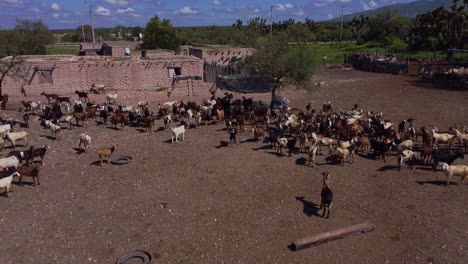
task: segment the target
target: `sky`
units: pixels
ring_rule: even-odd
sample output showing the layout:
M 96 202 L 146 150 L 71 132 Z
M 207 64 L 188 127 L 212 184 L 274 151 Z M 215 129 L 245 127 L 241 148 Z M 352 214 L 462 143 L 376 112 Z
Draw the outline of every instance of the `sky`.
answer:
M 196 26 L 231 25 L 239 18 L 246 24 L 248 20 L 258 16 L 268 19 L 268 25 L 270 20 L 270 11 L 272 6 L 272 21 L 278 21 L 292 18 L 299 22 L 307 18 L 317 21 L 332 19 L 341 15 L 341 6 L 346 14 L 377 8 L 396 3 L 407 3 L 415 0 L 312 0 L 308 1 L 300 0 L 281 0 L 277 1 L 265 0 L 51 0 L 0 0 L 0 28 L 5 29 L 12 28 L 16 23 L 16 19 L 40 19 L 48 25 L 50 29 L 68 29 L 78 27 L 81 23 L 90 25 L 90 14 L 89 3 L 91 2 L 95 20 L 95 27 L 113 27 L 117 25 L 132 26 L 145 26 L 150 18 L 157 15 L 161 18 L 169 19 L 174 26 Z

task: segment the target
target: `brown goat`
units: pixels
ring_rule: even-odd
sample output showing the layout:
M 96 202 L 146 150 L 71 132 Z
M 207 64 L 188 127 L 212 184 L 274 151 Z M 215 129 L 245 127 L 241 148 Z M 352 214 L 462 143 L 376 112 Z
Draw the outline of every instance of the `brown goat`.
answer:
M 76 113 L 75 112 L 74 117 L 76 121 L 76 125 L 79 126 L 79 121 L 83 122 L 82 123 L 83 128 L 84 127 L 87 121 L 88 117 L 87 113 Z
M 126 120 L 127 122 L 127 117 L 123 114 L 119 113 L 114 113 L 110 118 L 111 123 L 113 128 L 117 129 L 117 124 L 119 124 L 120 122 L 122 129 L 125 125 Z
M 118 145 L 116 144 L 112 144 L 111 148 L 101 148 L 98 152 L 98 154 L 100 162 L 100 166 L 102 166 L 104 158 L 105 159 L 107 159 L 107 163 L 110 163 L 110 158 L 113 153 Z
M 39 166 L 31 166 L 21 165 L 15 170 L 20 174 L 19 179 L 19 183 L 21 186 L 24 175 L 25 176 L 34 178 L 33 179 L 33 186 L 36 186 L 36 182 L 37 180 L 37 185 L 40 185 L 39 174 Z

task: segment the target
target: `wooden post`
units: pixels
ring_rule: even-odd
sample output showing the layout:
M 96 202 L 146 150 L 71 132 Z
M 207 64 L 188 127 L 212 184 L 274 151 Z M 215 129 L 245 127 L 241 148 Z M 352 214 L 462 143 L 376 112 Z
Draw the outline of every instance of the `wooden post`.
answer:
M 299 250 L 336 240 L 356 235 L 373 231 L 375 229 L 375 225 L 368 222 L 363 223 L 359 224 L 323 233 L 314 236 L 301 239 L 294 241 L 292 244 L 294 250 Z

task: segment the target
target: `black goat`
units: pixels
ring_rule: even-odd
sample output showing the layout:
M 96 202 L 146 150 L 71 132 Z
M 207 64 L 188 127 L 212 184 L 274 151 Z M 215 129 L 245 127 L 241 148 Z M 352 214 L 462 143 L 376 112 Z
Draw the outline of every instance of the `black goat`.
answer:
M 78 94 L 79 98 L 79 100 L 83 100 L 82 99 L 86 102 L 86 101 L 90 102 L 88 95 L 88 93 L 87 92 L 75 91 L 75 94 Z
M 322 217 L 324 217 L 326 212 L 327 212 L 327 217 L 325 218 L 329 218 L 332 205 L 333 198 L 333 194 L 330 188 L 329 187 L 330 176 L 328 172 L 325 172 L 321 175 L 323 175 L 323 185 L 321 193 L 321 198 L 320 209 L 322 209 L 323 207 Z
M 384 162 L 386 161 L 385 158 L 385 156 L 389 150 L 391 146 L 396 146 L 396 145 L 394 141 L 388 142 L 389 143 L 379 141 L 374 139 L 372 139 L 371 141 L 370 139 L 371 150 L 373 150 L 373 155 L 374 153 L 375 158 L 382 158 Z
M 451 165 L 455 160 L 459 158 L 464 159 L 464 153 L 459 150 L 455 151 L 447 150 L 442 150 L 435 148 L 432 153 L 433 162 L 432 167 L 435 171 L 438 164 L 439 162 L 443 162 L 449 164 L 447 165 Z

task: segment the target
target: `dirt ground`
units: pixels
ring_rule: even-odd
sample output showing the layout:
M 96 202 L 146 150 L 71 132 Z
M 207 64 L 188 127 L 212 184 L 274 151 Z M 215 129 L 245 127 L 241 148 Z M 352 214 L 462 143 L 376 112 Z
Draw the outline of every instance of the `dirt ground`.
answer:
M 224 147 L 229 135 L 220 124 L 188 130 L 184 141 L 179 144 L 169 144 L 170 131 L 143 133 L 130 127 L 117 131 L 91 123 L 88 127 L 65 130 L 61 142 L 48 139 L 50 131 L 40 127 L 38 121 L 33 121 L 30 129 L 23 129 L 31 133 L 30 143 L 35 146 L 51 145 L 41 172 L 41 186 L 13 184 L 9 199 L 0 195 L 0 218 L 1 234 L 0 263 L 115 263 L 118 257 L 131 250 L 139 249 L 151 252 L 159 263 L 468 263 L 468 185 L 445 187 L 445 175 L 420 164 L 410 171 L 405 165 L 399 173 L 395 170 L 396 156 L 391 154 L 386 163 L 363 156 L 357 156 L 354 164 L 342 166 L 327 163 L 325 156 L 318 156 L 319 166 L 312 168 L 304 165 L 305 153 L 279 157 L 264 143 L 250 141 L 253 136 L 249 131 L 240 136 L 241 143 L 236 148 Z M 331 100 L 338 109 L 351 107 L 356 103 L 365 110 L 381 111 L 395 123 L 404 118 L 414 117 L 416 126 L 435 126 L 445 131 L 453 124 L 468 125 L 468 92 L 435 87 L 409 77 L 336 70 L 322 72 L 316 78 L 326 84 L 311 93 L 300 91 L 284 92 L 294 107 L 303 108 L 309 100 L 319 109 L 322 102 Z M 294 240 L 369 220 L 377 226 L 374 232 L 337 241 L 296 252 L 289 250 L 287 246 Z M 330 219 L 320 218 L 318 209 L 322 180 L 320 174 L 325 171 L 331 174 L 331 188 L 334 193 L 334 206 Z M 96 166 L 98 147 L 119 143 L 114 156 L 127 155 L 134 157 L 130 164 L 121 166 L 112 165 Z M 162 94 L 137 92 L 122 94 L 119 100 L 132 103 L 142 99 L 151 101 L 153 111 L 157 101 L 168 101 Z M 93 140 L 90 154 L 77 154 L 78 134 L 88 132 Z M 20 117 L 18 110 L 22 97 L 12 98 L 8 110 L 0 112 L 3 117 Z M 466 160 L 457 160 L 454 164 L 468 164 Z M 100 103 L 103 97 L 91 97 Z M 155 131 L 163 122 L 158 119 Z

